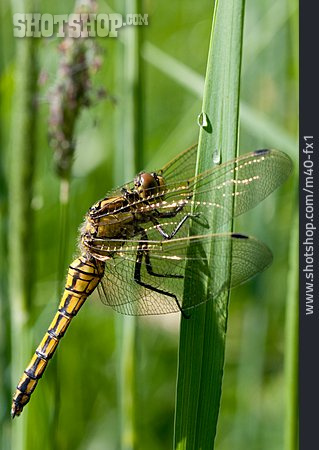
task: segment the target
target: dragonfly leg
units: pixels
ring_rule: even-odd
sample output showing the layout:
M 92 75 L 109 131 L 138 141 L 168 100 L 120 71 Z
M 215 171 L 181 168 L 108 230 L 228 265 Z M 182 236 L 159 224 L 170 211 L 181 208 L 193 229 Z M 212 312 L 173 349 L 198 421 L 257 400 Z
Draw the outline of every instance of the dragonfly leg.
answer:
M 142 254 L 142 258 L 145 257 L 145 263 L 146 269 L 148 273 L 149 274 L 156 277 L 169 278 L 178 278 L 180 279 L 185 277 L 183 275 L 175 274 L 160 274 L 153 271 L 151 262 L 148 248 L 147 247 L 147 243 L 144 242 L 148 240 L 148 238 L 147 234 L 144 229 L 141 229 L 141 234 L 143 241 L 143 245 L 139 244 L 139 248 L 138 249 Z
M 165 295 L 174 299 L 178 307 L 184 318 L 188 319 L 190 316 L 186 314 L 179 302 L 176 295 L 164 290 L 155 287 L 149 284 L 142 281 L 141 278 L 141 268 L 142 264 L 143 256 L 145 256 L 146 263 L 146 267 L 149 274 L 154 276 L 161 277 L 171 277 L 182 278 L 182 276 L 176 275 L 155 274 L 152 270 L 148 252 L 144 247 L 142 250 L 142 244 L 140 244 L 137 254 L 134 275 L 134 281 L 140 285 L 155 292 Z M 143 237 L 147 239 L 146 232 L 142 233 Z M 145 242 L 143 242 L 143 246 L 145 247 Z
M 156 225 L 156 228 L 163 237 L 168 240 L 173 238 L 183 225 L 186 221 L 187 219 L 199 216 L 196 214 L 189 213 L 185 215 L 177 225 L 175 229 L 169 234 L 165 232 L 159 223 L 156 218 L 153 217 L 152 220 L 153 224 Z M 172 216 L 167 216 L 170 217 L 174 217 Z M 166 216 L 165 216 L 166 218 L 168 217 Z
M 159 232 L 164 238 L 168 240 L 173 238 L 177 233 L 186 221 L 190 218 L 198 217 L 199 215 L 198 213 L 192 214 L 194 213 L 187 213 L 180 221 L 177 225 L 175 229 L 169 234 L 165 232 L 159 223 L 157 219 L 172 218 L 176 216 L 179 212 L 183 210 L 183 209 L 187 203 L 183 203 L 178 206 L 172 211 L 164 212 L 160 212 L 156 210 L 155 209 L 154 214 L 151 219 L 153 223 L 156 227 Z

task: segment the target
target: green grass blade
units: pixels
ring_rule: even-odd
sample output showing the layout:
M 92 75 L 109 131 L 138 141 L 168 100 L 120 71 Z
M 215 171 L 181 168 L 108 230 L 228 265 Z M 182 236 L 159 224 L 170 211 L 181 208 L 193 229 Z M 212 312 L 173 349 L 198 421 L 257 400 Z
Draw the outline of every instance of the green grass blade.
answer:
M 292 4 L 288 5 L 287 2 L 272 2 L 266 5 L 266 11 L 259 20 L 256 20 L 254 26 L 248 30 L 247 36 L 245 39 L 247 51 L 245 51 L 245 58 L 243 70 L 243 74 L 253 63 L 261 52 L 267 48 L 274 39 L 275 35 L 282 29 L 284 25 L 297 10 L 297 4 Z M 271 23 L 271 27 L 267 24 Z M 261 34 L 260 30 L 264 30 Z
M 36 39 L 21 39 L 16 41 L 16 57 L 14 77 L 15 85 L 14 104 L 11 133 L 9 180 L 9 210 L 8 257 L 9 271 L 8 275 L 11 315 L 12 387 L 16 386 L 25 364 L 25 357 L 31 353 L 29 334 L 30 330 L 30 320 L 32 316 L 32 291 L 34 279 L 33 241 L 33 216 L 31 203 L 33 194 L 34 166 L 37 143 L 36 138 L 36 124 L 37 114 L 34 107 L 34 100 L 37 89 L 37 66 Z M 27 410 L 21 420 L 15 422 L 12 426 L 12 448 L 18 449 L 27 448 L 27 434 L 28 412 Z M 33 11 L 33 1 L 26 1 L 21 4 L 22 11 Z M 6 414 L 10 414 L 9 408 Z
M 298 450 L 298 297 L 298 276 L 299 266 L 298 243 L 298 228 L 297 209 L 293 219 L 290 246 L 289 269 L 287 280 L 286 322 L 286 327 L 285 332 L 286 336 L 285 353 L 285 372 L 286 388 L 285 392 L 286 396 L 285 401 L 286 410 L 285 421 L 285 450 Z
M 149 42 L 145 42 L 142 54 L 143 58 L 149 63 L 183 86 L 202 98 L 204 87 L 204 79 L 201 74 L 198 73 L 191 68 L 176 59 Z
M 141 27 L 127 27 L 123 32 L 121 41 L 118 45 L 118 73 L 117 94 L 122 101 L 117 110 L 116 124 L 117 134 L 116 139 L 117 143 L 114 162 L 116 178 L 114 183 L 121 184 L 134 177 L 141 165 L 143 144 L 142 91 L 140 53 Z M 123 450 L 130 450 L 137 447 L 137 416 L 136 411 L 137 389 L 137 355 L 138 323 L 137 318 L 117 315 L 116 319 L 117 339 L 117 355 L 119 375 L 118 380 L 119 425 L 119 448 Z M 125 13 L 133 13 L 141 10 L 140 0 L 126 0 L 118 2 L 118 11 L 125 11 Z
M 175 449 L 213 449 L 219 411 L 224 360 L 227 319 L 228 293 L 195 310 L 189 320 L 182 319 L 179 352 L 179 360 L 175 425 Z M 244 4 L 242 0 L 233 0 L 225 2 L 216 2 L 215 6 L 208 59 L 202 110 L 207 120 L 207 126 L 201 128 L 199 139 L 198 172 L 212 167 L 213 158 L 225 161 L 236 156 L 238 132 L 238 119 Z M 189 292 L 201 298 L 205 298 L 213 280 L 206 280 L 205 284 L 196 285 L 186 278 L 184 294 L 186 303 Z M 190 232 L 198 234 L 199 230 L 194 226 Z
M 0 386 L 0 404 L 5 405 L 10 405 L 12 390 L 9 370 L 11 353 L 10 344 L 10 305 L 8 291 L 8 281 L 7 277 L 8 257 L 7 237 L 8 233 L 8 220 L 7 216 L 8 210 L 8 184 L 5 173 L 5 151 L 7 141 L 5 130 L 4 132 L 5 115 L 11 112 L 11 110 L 6 103 L 5 94 L 11 95 L 11 89 L 5 89 L 5 76 L 1 72 L 0 79 L 0 148 L 2 149 L 0 157 L 0 255 L 0 261 L 1 265 L 0 274 L 0 373 L 2 373 L 2 382 Z M 0 447 L 4 450 L 9 449 L 11 426 L 10 419 L 7 408 L 2 408 L 0 415 Z M 0 59 L 4 67 L 6 62 L 4 54 L 5 50 L 5 31 L 3 26 L 0 32 Z M 1 17 L 3 15 L 4 4 L 0 10 Z

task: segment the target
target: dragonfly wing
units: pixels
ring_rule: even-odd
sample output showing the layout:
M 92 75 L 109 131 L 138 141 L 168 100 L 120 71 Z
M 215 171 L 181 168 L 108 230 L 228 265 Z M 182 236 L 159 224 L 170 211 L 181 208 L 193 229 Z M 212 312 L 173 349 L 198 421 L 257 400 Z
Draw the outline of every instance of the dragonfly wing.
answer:
M 235 217 L 244 213 L 258 204 L 286 180 L 290 173 L 292 168 L 291 160 L 286 154 L 276 150 L 260 150 L 242 156 L 229 162 L 223 164 L 187 180 L 168 183 L 159 195 L 152 197 L 148 203 L 141 201 L 136 202 L 134 206 L 142 213 L 151 214 L 155 210 L 162 216 L 175 210 L 179 205 L 183 205 L 182 210 L 173 217 L 159 220 L 162 226 L 168 234 L 173 231 L 185 215 L 194 212 L 198 216 L 195 220 L 202 224 L 203 228 L 215 230 Z M 153 225 L 146 225 L 145 229 L 149 234 L 149 239 L 159 239 L 160 235 Z M 189 233 L 190 220 L 188 220 L 177 234 L 181 237 L 186 237 Z M 209 200 L 201 201 L 199 195 L 209 193 Z M 167 170 L 176 169 L 174 165 Z M 116 214 L 113 220 L 117 221 Z
M 179 154 L 162 168 L 156 171 L 157 174 L 162 175 L 165 179 L 165 181 L 169 183 L 173 181 L 178 182 L 179 180 L 184 181 L 194 176 L 196 163 L 198 145 L 196 144 L 184 151 Z M 120 186 L 108 192 L 104 197 L 117 197 L 122 195 L 122 189 L 127 189 L 131 190 L 134 185 L 134 180 L 131 180 Z M 150 172 L 154 172 L 154 169 L 146 171 Z
M 185 215 L 194 212 L 202 219 L 204 228 L 216 229 L 229 221 L 234 217 L 242 214 L 251 209 L 264 199 L 285 181 L 291 172 L 292 164 L 290 159 L 285 153 L 275 150 L 261 150 L 246 154 L 240 157 L 213 168 L 196 176 L 185 178 L 189 173 L 194 173 L 194 166 L 196 157 L 197 145 L 180 155 L 163 169 L 163 173 L 166 183 L 158 194 L 150 196 L 147 201 L 140 199 L 129 205 L 144 214 L 151 214 L 156 210 L 162 217 L 175 210 L 179 205 L 184 207 L 172 220 L 158 219 L 172 231 Z M 118 222 L 117 214 L 125 211 L 130 207 L 123 207 L 111 212 L 108 221 L 109 225 Z M 190 221 L 188 221 L 179 235 L 183 237 L 188 235 Z M 200 194 L 209 194 L 206 202 L 200 199 Z M 148 230 L 152 231 L 152 225 Z M 156 239 L 156 232 L 153 238 Z M 167 180 L 166 172 L 169 176 Z
M 167 184 L 174 182 L 184 181 L 193 177 L 194 177 L 195 173 L 196 161 L 197 157 L 198 145 L 196 144 L 182 152 L 173 159 L 160 170 L 157 173 L 163 176 Z
M 231 161 L 215 167 L 192 178 L 183 181 L 167 183 L 161 193 L 153 197 L 149 203 L 137 205 L 141 212 L 146 213 L 156 209 L 161 215 L 175 210 L 178 205 L 185 205 L 176 219 L 177 223 L 183 215 L 192 211 L 204 217 L 210 217 L 206 227 L 214 228 L 228 222 L 232 217 L 240 215 L 253 208 L 284 182 L 288 177 L 292 169 L 292 163 L 290 159 L 285 153 L 275 150 L 259 150 L 242 156 Z M 201 201 L 200 194 L 209 194 L 209 200 Z M 185 237 L 187 234 L 187 227 L 185 227 Z
M 114 256 L 106 265 L 105 275 L 100 285 L 100 293 L 102 301 L 119 312 L 132 315 L 160 314 L 180 311 L 177 302 L 170 294 L 174 294 L 184 311 L 192 309 L 208 299 L 212 299 L 229 288 L 234 287 L 246 281 L 269 266 L 272 260 L 272 255 L 269 249 L 264 244 L 253 238 L 237 234 L 226 234 L 213 235 L 174 239 L 160 242 L 156 241 L 128 241 Z M 140 244 L 147 246 L 152 272 L 161 276 L 156 276 L 148 272 L 144 260 L 141 270 L 141 280 L 148 285 L 153 287 L 153 290 L 137 284 L 134 280 L 134 275 L 137 251 Z M 209 288 L 208 295 L 203 299 L 199 299 L 197 295 L 190 294 L 183 306 L 184 275 L 191 276 L 192 282 L 210 280 L 208 284 Z M 226 275 L 228 266 L 231 270 L 230 280 Z
M 176 301 L 170 296 L 160 294 L 137 284 L 134 280 L 135 259 L 128 258 L 110 261 L 107 265 L 108 267 L 104 277 L 98 287 L 98 292 L 103 303 L 111 307 L 118 312 L 128 315 L 153 315 L 177 312 L 179 311 Z M 158 280 L 152 281 L 155 288 L 158 287 Z

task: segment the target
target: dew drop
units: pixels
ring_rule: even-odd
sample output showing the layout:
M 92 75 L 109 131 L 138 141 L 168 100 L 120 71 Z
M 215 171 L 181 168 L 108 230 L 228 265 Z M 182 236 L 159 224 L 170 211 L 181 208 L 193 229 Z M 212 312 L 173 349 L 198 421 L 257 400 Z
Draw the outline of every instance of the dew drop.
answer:
M 216 164 L 220 164 L 221 162 L 221 155 L 219 150 L 217 148 L 215 151 L 214 149 L 213 156 L 213 162 Z
M 197 121 L 199 126 L 203 128 L 207 127 L 209 122 L 207 114 L 203 112 L 201 112 L 198 116 Z

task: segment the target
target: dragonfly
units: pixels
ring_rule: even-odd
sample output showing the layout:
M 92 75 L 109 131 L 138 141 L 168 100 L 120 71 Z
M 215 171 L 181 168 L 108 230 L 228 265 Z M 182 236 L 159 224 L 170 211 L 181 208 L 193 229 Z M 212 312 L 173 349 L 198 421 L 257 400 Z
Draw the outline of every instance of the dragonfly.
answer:
M 287 179 L 292 169 L 292 163 L 288 155 L 280 151 L 266 149 L 254 151 L 195 175 L 198 146 L 194 145 L 180 154 L 157 172 L 140 172 L 134 180 L 111 192 L 89 209 L 80 230 L 79 255 L 69 266 L 64 291 L 57 311 L 42 340 L 20 380 L 13 397 L 11 413 L 12 418 L 19 416 L 30 398 L 71 321 L 96 288 L 102 301 L 120 313 L 134 315 L 162 314 L 180 312 L 184 318 L 191 318 L 191 312 L 202 302 L 195 293 L 188 295 L 183 304 L 184 277 L 190 277 L 194 283 L 209 277 L 215 278 L 207 298 L 213 299 L 226 289 L 232 288 L 246 281 L 269 266 L 272 261 L 272 254 L 266 245 L 252 237 L 236 233 L 214 233 L 210 232 L 257 205 Z M 193 223 L 204 231 L 200 234 L 192 234 Z M 225 267 L 230 268 L 230 279 L 227 278 Z M 192 267 L 193 263 L 197 264 L 195 271 Z M 204 201 L 200 199 L 202 195 L 206 196 Z

